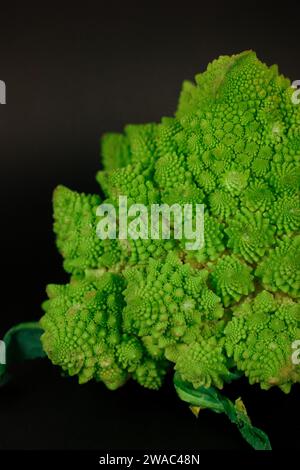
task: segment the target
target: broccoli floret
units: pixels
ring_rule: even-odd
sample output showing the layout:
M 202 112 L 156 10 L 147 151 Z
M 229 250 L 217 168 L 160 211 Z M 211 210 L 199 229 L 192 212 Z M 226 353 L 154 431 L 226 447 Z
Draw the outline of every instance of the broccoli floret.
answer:
M 154 389 L 159 387 L 166 369 L 166 360 L 153 361 L 140 340 L 125 333 L 122 327 L 122 310 L 124 306 L 124 300 L 122 294 L 124 287 L 124 278 L 118 274 L 105 273 L 97 281 L 75 280 L 67 285 L 49 285 L 47 289 L 49 299 L 44 302 L 43 307 L 46 313 L 42 319 L 41 324 L 45 331 L 42 337 L 42 343 L 45 351 L 53 363 L 60 366 L 70 375 L 78 375 L 80 384 L 93 379 L 104 382 L 109 389 L 115 389 L 123 385 L 131 374 L 140 383 Z
M 300 332 L 300 305 L 283 296 L 275 297 L 267 291 L 263 291 L 251 300 L 247 299 L 240 306 L 235 309 L 233 318 L 225 327 L 226 347 L 229 356 L 233 356 L 238 369 L 244 371 L 251 384 L 260 383 L 263 389 L 268 389 L 276 384 L 287 394 L 290 390 L 292 384 L 300 381 L 300 368 L 291 361 L 293 342 L 299 338 Z

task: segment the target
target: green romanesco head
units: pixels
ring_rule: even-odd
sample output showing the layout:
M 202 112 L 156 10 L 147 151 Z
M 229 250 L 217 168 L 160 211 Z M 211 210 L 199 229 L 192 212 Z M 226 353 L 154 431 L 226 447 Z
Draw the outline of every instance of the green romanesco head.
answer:
M 47 289 L 49 299 L 44 302 L 43 307 L 46 313 L 42 319 L 41 324 L 45 331 L 42 340 L 43 346 L 47 354 L 54 364 L 58 365 L 70 375 L 78 375 L 80 383 L 84 383 L 93 378 L 104 383 L 109 388 L 113 390 L 123 385 L 131 373 L 140 384 L 154 389 L 159 387 L 166 369 L 164 357 L 159 361 L 153 361 L 139 339 L 124 332 L 122 325 L 122 310 L 124 306 L 124 300 L 122 294 L 124 287 L 124 280 L 122 276 L 110 273 L 106 273 L 96 280 L 75 280 L 67 285 L 49 285 Z
M 293 351 L 292 344 L 300 338 L 300 305 L 287 297 L 279 294 L 273 295 L 267 291 L 262 291 L 252 299 L 247 299 L 234 310 L 234 316 L 225 329 L 225 345 L 228 355 L 233 357 L 237 367 L 245 373 L 251 384 L 260 383 L 263 389 L 268 389 L 277 384 L 284 392 L 289 392 L 292 384 L 300 381 L 300 365 L 292 362 Z
M 173 365 L 183 378 L 196 386 L 221 386 L 237 370 L 243 372 L 251 383 L 259 383 L 264 390 L 276 385 L 288 393 L 292 384 L 300 381 L 299 365 L 292 363 L 292 343 L 300 338 L 299 304 L 300 290 L 300 212 L 299 195 L 300 173 L 300 106 L 293 104 L 291 82 L 279 74 L 276 66 L 268 67 L 258 60 L 254 52 L 248 51 L 230 57 L 224 56 L 212 62 L 204 72 L 196 76 L 195 83 L 184 82 L 175 117 L 165 117 L 157 124 L 127 125 L 123 134 L 106 134 L 102 141 L 102 170 L 96 175 L 104 196 L 79 194 L 60 185 L 54 193 L 54 226 L 58 248 L 64 259 L 64 268 L 72 275 L 69 286 L 48 286 L 49 299 L 44 304 L 45 314 L 41 322 L 44 329 L 43 344 L 50 359 L 72 375 L 77 374 L 81 383 L 93 378 L 115 390 L 131 377 L 146 387 L 158 389 L 168 367 Z M 137 203 L 149 207 L 153 204 L 204 204 L 204 246 L 194 251 L 186 249 L 185 240 L 144 239 L 100 240 L 96 234 L 98 219 L 96 209 L 100 202 L 117 205 L 119 196 L 127 196 L 128 204 Z

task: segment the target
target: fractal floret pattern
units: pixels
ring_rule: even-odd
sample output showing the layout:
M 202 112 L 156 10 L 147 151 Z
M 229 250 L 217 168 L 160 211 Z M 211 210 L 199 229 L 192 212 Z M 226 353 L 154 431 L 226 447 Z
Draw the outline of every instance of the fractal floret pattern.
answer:
M 115 390 L 131 378 L 146 388 L 156 389 L 160 387 L 168 369 L 173 368 L 194 387 L 221 387 L 235 373 L 244 374 L 251 384 L 259 384 L 264 390 L 276 386 L 288 393 L 294 383 L 300 382 L 300 366 L 292 362 L 293 342 L 300 340 L 299 300 L 300 296 L 300 214 L 299 195 L 300 173 L 300 107 L 293 104 L 291 82 L 279 74 L 276 66 L 269 67 L 258 60 L 254 52 L 248 51 L 232 56 L 223 56 L 209 64 L 207 70 L 195 76 L 195 83 L 184 82 L 174 117 L 165 117 L 158 123 L 127 125 L 123 133 L 105 134 L 102 140 L 102 168 L 98 173 L 99 195 L 84 194 L 59 186 L 54 193 L 54 229 L 65 270 L 71 275 L 68 285 L 48 285 L 48 298 L 43 305 L 45 313 L 41 321 L 43 347 L 51 361 L 70 375 L 78 375 L 80 383 L 94 379 Z M 100 240 L 96 233 L 98 218 L 96 210 L 100 203 L 117 204 L 119 196 L 127 196 L 129 204 L 204 204 L 204 246 L 194 251 L 186 249 L 184 241 L 175 239 Z

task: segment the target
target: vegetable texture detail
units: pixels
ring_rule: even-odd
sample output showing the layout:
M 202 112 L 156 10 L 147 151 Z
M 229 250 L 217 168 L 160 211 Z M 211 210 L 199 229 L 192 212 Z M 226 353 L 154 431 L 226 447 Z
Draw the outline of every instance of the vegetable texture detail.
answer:
M 300 339 L 300 236 L 299 232 L 300 216 L 299 194 L 300 172 L 300 107 L 293 104 L 291 82 L 279 74 L 276 66 L 268 67 L 258 60 L 254 52 L 247 51 L 233 56 L 223 56 L 209 64 L 207 71 L 195 76 L 195 83 L 184 81 L 175 117 L 163 117 L 159 123 L 126 126 L 123 134 L 109 133 L 102 137 L 102 169 L 96 174 L 101 190 L 98 195 L 82 194 L 59 185 L 54 193 L 54 231 L 65 269 L 70 275 L 70 283 L 66 285 L 50 284 L 47 288 L 48 299 L 43 303 L 44 315 L 41 320 L 43 348 L 50 360 L 71 375 L 77 375 L 81 384 L 93 379 L 103 382 L 109 389 L 117 389 L 131 379 L 150 389 L 159 389 L 168 370 L 174 368 L 179 382 L 197 390 L 221 389 L 236 376 L 245 375 L 251 384 L 258 384 L 264 391 L 276 386 L 287 394 L 293 385 L 300 382 L 300 366 L 291 362 L 293 342 Z M 96 208 L 102 201 L 117 205 L 119 195 L 125 195 L 130 203 L 152 204 L 199 203 L 205 206 L 205 246 L 199 250 L 186 251 L 184 240 L 100 240 L 96 234 L 97 219 Z

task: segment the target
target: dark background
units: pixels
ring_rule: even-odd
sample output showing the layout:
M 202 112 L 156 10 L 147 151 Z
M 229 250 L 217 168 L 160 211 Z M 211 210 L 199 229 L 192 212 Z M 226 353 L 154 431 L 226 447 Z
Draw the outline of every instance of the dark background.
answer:
M 299 12 L 294 1 L 278 5 L 256 1 L 235 3 L 226 2 L 182 2 L 177 6 L 172 2 L 103 2 L 99 0 L 97 9 L 87 2 L 72 7 L 41 4 L 40 8 L 25 5 L 10 8 L 1 4 L 0 49 L 0 78 L 7 84 L 7 105 L 0 106 L 1 212 L 1 294 L 0 339 L 8 328 L 19 322 L 38 319 L 41 314 L 40 304 L 45 297 L 45 285 L 50 282 L 65 282 L 68 278 L 63 272 L 52 234 L 51 196 L 55 185 L 62 183 L 80 191 L 98 191 L 94 176 L 100 165 L 99 136 L 106 131 L 121 131 L 125 124 L 158 121 L 162 115 L 172 115 L 183 79 L 192 79 L 195 74 L 205 69 L 208 62 L 222 54 L 233 54 L 251 48 L 268 64 L 278 63 L 282 73 L 294 80 L 300 78 L 299 53 Z M 205 449 L 238 449 L 247 448 L 237 430 L 221 415 L 204 412 L 197 421 L 185 405 L 176 398 L 170 377 L 161 392 L 146 391 L 132 383 L 117 392 L 109 392 L 101 385 L 93 383 L 79 387 L 75 380 L 62 378 L 59 371 L 45 360 L 18 367 L 12 384 L 0 390 L 0 449 L 72 449 L 81 448 L 115 449 L 176 448 Z M 268 432 L 274 448 L 295 448 L 298 444 L 300 422 L 298 385 L 288 397 L 276 389 L 266 393 L 243 382 L 232 387 L 227 391 L 233 398 L 242 395 L 255 424 Z

